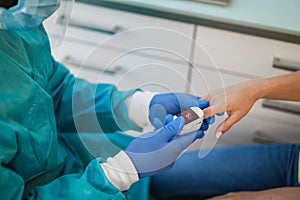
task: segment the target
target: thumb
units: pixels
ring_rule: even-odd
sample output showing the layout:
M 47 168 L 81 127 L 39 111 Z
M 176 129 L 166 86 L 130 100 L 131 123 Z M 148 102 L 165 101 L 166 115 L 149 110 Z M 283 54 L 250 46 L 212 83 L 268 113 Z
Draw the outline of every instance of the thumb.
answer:
M 172 114 L 168 114 L 166 117 L 166 121 L 165 119 L 167 125 L 169 123 L 172 121 L 173 121 L 174 116 Z
M 198 107 L 202 109 L 202 110 L 208 107 L 209 106 L 209 102 L 206 100 L 199 100 Z
M 184 119 L 183 117 L 179 117 L 177 118 L 168 124 L 163 127 L 159 133 L 158 136 L 161 137 L 162 140 L 168 142 L 172 140 L 182 129 L 184 125 Z
M 153 118 L 152 120 L 152 124 L 155 129 L 156 130 L 162 127 L 163 127 L 163 125 L 161 121 L 162 120 L 160 120 L 157 118 Z
M 162 105 L 158 104 L 153 104 L 149 109 L 149 119 L 154 127 L 155 127 L 155 129 L 161 128 L 165 123 L 165 117 L 167 114 L 165 109 Z
M 238 114 L 233 114 L 231 115 L 225 119 L 225 121 L 221 123 L 218 127 L 216 131 L 216 136 L 218 140 L 225 132 L 227 132 L 238 120 L 239 122 L 239 119 L 237 115 Z

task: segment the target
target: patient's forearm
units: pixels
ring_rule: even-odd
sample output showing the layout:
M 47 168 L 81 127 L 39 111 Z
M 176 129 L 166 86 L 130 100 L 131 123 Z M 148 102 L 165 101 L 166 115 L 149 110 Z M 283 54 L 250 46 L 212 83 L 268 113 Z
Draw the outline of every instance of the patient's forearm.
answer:
M 255 81 L 256 83 L 258 94 L 257 93 L 258 98 L 267 98 L 272 99 L 283 100 L 300 101 L 300 71 L 298 71 L 293 73 L 285 75 L 275 77 L 271 78 L 261 79 Z

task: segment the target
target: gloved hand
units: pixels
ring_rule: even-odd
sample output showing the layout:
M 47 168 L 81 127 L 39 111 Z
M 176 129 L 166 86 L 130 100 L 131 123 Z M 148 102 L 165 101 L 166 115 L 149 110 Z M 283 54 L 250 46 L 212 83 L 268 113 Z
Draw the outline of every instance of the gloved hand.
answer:
M 191 107 L 198 107 L 202 109 L 203 109 L 209 106 L 209 102 L 207 101 L 200 100 L 200 98 L 189 94 L 179 93 L 167 93 L 165 94 L 158 94 L 154 96 L 150 103 L 149 110 L 149 118 L 152 124 L 156 129 L 161 127 L 166 124 L 167 124 L 173 120 L 173 115 L 178 114 L 183 111 L 190 108 Z M 208 129 L 209 124 L 213 124 L 215 119 L 213 115 L 212 117 L 208 118 L 204 120 L 200 129 L 204 131 Z
M 199 130 L 182 136 L 175 136 L 180 132 L 183 127 L 184 123 L 184 117 L 179 117 L 162 128 L 161 128 L 138 137 L 131 142 L 126 149 L 125 152 L 129 157 L 133 163 L 137 171 L 140 178 L 153 175 L 158 173 L 169 168 L 171 168 L 177 158 L 182 152 L 184 150 L 197 139 L 204 137 L 203 131 Z

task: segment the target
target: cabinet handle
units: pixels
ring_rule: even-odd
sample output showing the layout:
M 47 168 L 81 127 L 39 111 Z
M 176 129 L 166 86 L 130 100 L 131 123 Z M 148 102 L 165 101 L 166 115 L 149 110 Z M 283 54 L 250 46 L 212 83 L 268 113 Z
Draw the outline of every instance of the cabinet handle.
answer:
M 69 27 L 70 26 L 78 28 L 85 29 L 91 31 L 93 31 L 110 35 L 114 35 L 124 30 L 125 29 L 118 25 L 112 26 L 107 26 L 95 25 L 89 24 L 85 21 L 70 19 L 69 23 Z
M 216 5 L 223 6 L 227 6 L 230 2 L 232 0 L 192 0 L 195 1 L 202 2 Z
M 286 59 L 282 59 L 277 57 L 274 57 L 273 60 L 273 67 L 276 68 L 282 69 L 290 71 L 295 71 L 300 70 L 300 62 L 292 61 Z
M 98 67 L 93 64 L 89 63 L 84 63 L 86 64 L 82 65 L 81 61 L 77 60 L 73 57 L 69 55 L 63 56 L 62 63 L 69 65 L 68 64 L 78 68 L 81 66 L 86 69 L 92 70 L 97 72 L 101 72 L 112 75 L 115 75 L 120 72 L 126 70 L 121 67 L 122 66 L 118 66 L 111 68 L 107 69 Z
M 273 100 L 267 100 L 267 99 L 263 101 L 262 106 L 266 108 L 269 108 L 289 113 L 300 115 L 300 106 L 298 103 L 297 105 L 295 104 L 284 102 Z
M 295 143 L 297 140 L 297 144 L 299 142 L 299 138 L 298 136 L 294 137 L 285 137 L 279 138 L 271 134 L 269 134 L 265 132 L 259 131 L 255 131 L 253 135 L 253 141 L 257 143 L 264 144 L 281 143 Z

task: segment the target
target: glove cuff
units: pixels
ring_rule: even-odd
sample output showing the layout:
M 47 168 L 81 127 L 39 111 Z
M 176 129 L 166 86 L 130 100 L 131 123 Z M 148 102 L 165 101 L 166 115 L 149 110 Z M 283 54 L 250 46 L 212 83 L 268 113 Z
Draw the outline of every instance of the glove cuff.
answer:
M 115 187 L 121 191 L 124 191 L 129 189 L 131 185 L 139 180 L 138 174 L 134 166 L 134 165 L 128 156 L 124 151 L 120 151 L 118 154 L 113 157 L 108 158 L 106 163 L 99 163 L 102 168 L 107 178 Z
M 151 125 L 151 123 L 149 119 L 149 107 L 151 102 L 153 98 L 157 93 L 147 92 L 148 91 L 144 92 L 137 91 L 131 96 L 126 99 L 126 103 L 130 120 L 132 121 L 138 126 L 143 128 Z

